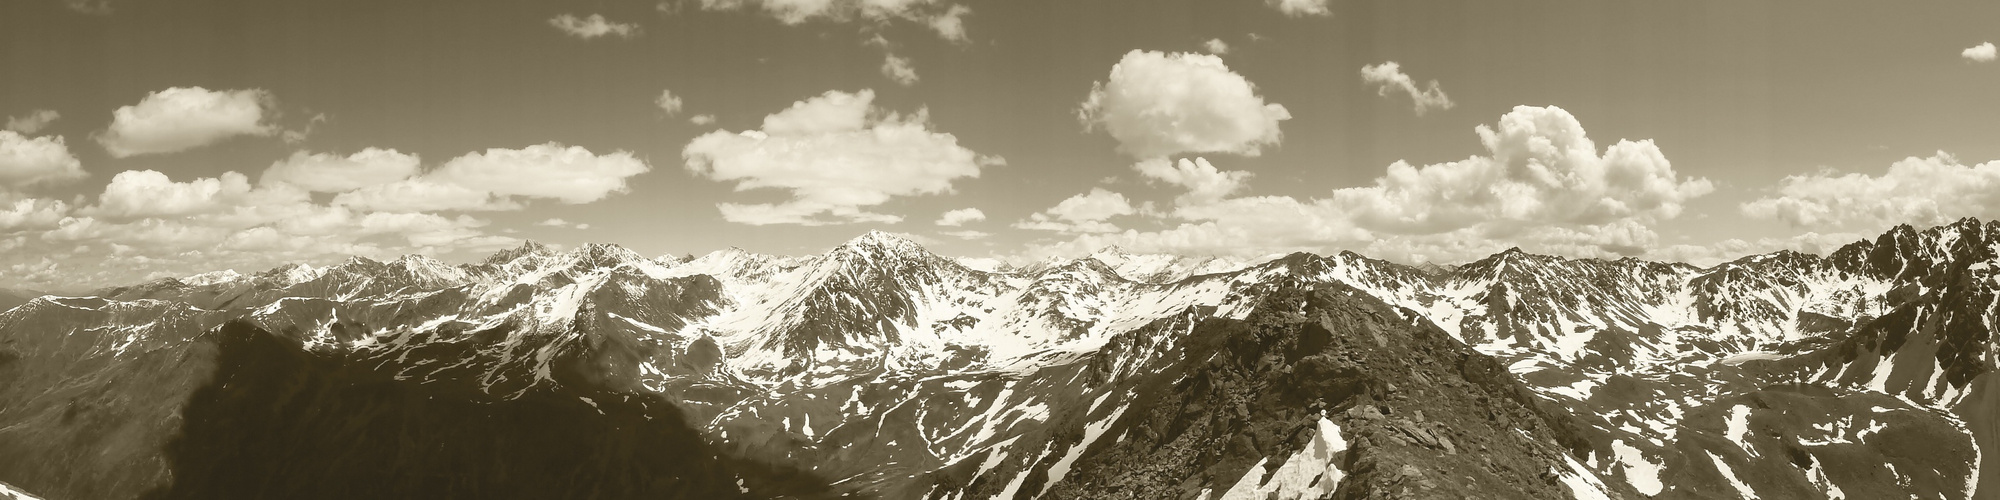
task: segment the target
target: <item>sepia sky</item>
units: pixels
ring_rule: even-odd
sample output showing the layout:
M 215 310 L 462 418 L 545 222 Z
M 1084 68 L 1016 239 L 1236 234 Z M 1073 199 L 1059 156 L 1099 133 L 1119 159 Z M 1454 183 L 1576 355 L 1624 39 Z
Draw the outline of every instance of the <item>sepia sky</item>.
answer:
M 221 269 L 253 272 L 280 264 L 421 253 L 461 262 L 529 239 L 563 246 L 612 241 L 647 255 L 701 253 L 732 246 L 780 255 L 818 252 L 870 229 L 906 234 L 944 255 L 1025 259 L 1084 254 L 1112 244 L 1132 251 L 1255 256 L 1278 252 L 1352 250 L 1401 262 L 1463 262 L 1511 247 L 1569 256 L 1714 262 L 1783 248 L 1820 252 L 1900 223 L 1928 225 L 2000 213 L 2000 2 L 1482 2 L 1298 0 L 819 0 L 538 1 L 492 0 L 11 0 L 0 9 L 0 287 L 71 290 Z

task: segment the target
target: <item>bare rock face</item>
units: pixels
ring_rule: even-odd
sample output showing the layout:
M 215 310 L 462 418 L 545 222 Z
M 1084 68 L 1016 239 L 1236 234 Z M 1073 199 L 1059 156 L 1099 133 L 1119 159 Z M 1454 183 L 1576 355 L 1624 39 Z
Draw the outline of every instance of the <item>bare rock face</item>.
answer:
M 1930 229 L 1899 228 L 1824 256 L 1779 251 L 1701 269 L 1686 264 L 1561 258 L 1512 250 L 1457 267 L 1411 267 L 1351 254 L 1294 254 L 1262 262 L 1137 255 L 1111 249 L 1086 258 L 992 271 L 973 270 L 887 233 L 870 233 L 820 255 L 784 258 L 733 250 L 652 260 L 608 244 L 561 251 L 532 243 L 465 266 L 416 257 L 169 278 L 72 297 L 36 297 L 0 314 L 0 494 L 54 499 L 219 498 L 1029 498 L 1186 499 L 1419 498 L 1991 498 L 2000 491 L 2000 393 L 1996 393 L 1994 328 L 2000 305 L 2000 225 L 1969 220 Z
M 1180 348 L 1143 379 L 1130 381 L 1129 405 L 1106 420 L 1085 408 L 1051 420 L 1071 422 L 1073 428 L 1048 433 L 1046 448 L 1066 451 L 999 464 L 994 470 L 1020 468 L 1030 476 L 1016 491 L 1037 491 L 1066 454 L 1081 454 L 1061 470 L 1068 475 L 1046 489 L 1045 498 L 1203 498 L 1254 491 L 1283 498 L 1553 498 L 1569 495 L 1557 478 L 1567 471 L 1561 426 L 1549 422 L 1567 417 L 1538 410 L 1531 393 L 1486 356 L 1471 350 L 1427 322 L 1409 323 L 1395 309 L 1348 286 L 1332 285 L 1275 293 L 1244 320 L 1206 319 L 1195 326 Z M 990 481 L 970 484 L 964 491 L 971 496 L 1005 498 L 1008 485 Z M 1341 443 L 1339 450 L 1314 450 L 1322 440 Z M 1088 449 L 1075 449 L 1079 438 L 1093 438 Z M 1016 442 L 1015 448 L 1036 449 L 1044 445 Z

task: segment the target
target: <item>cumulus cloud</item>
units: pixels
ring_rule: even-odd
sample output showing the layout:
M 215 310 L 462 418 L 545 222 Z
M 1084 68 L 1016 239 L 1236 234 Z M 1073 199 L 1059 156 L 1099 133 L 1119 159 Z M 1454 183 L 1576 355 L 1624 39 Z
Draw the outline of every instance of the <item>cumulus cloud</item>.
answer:
M 888 22 L 898 20 L 914 23 L 926 27 L 943 39 L 960 42 L 967 40 L 963 19 L 971 13 L 970 9 L 951 0 L 700 0 L 701 9 L 713 11 L 749 10 L 762 13 L 789 25 L 797 25 L 812 21 L 840 23 L 859 22 L 868 24 L 870 29 L 877 29 Z
M 381 149 L 372 147 L 344 157 L 326 153 L 295 152 L 289 157 L 274 163 L 260 174 L 259 185 L 288 184 L 313 192 L 339 193 L 402 180 L 416 175 L 420 168 L 420 159 L 415 154 L 405 154 L 393 149 Z
M 627 192 L 626 178 L 650 171 L 649 166 L 625 150 L 599 155 L 579 146 L 567 146 L 557 143 L 547 143 L 518 149 L 497 148 L 467 154 L 450 160 L 429 175 L 438 181 L 493 193 L 502 196 L 520 196 L 555 199 L 572 204 L 595 202 L 612 194 Z
M 110 0 L 64 0 L 63 2 L 66 7 L 75 12 L 88 15 L 109 15 L 114 11 Z
M 1490 223 L 1515 226 L 1538 225 L 1601 225 L 1629 218 L 1649 222 L 1677 217 L 1686 201 L 1713 191 L 1712 184 L 1705 179 L 1682 179 L 1653 141 L 1618 141 L 1600 154 L 1575 117 L 1561 108 L 1521 106 L 1502 116 L 1496 128 L 1482 125 L 1476 129 L 1488 155 L 1421 167 L 1398 161 L 1373 186 L 1338 190 L 1334 197 L 1368 227 L 1400 233 L 1431 233 Z
M 689 117 L 689 122 L 695 125 L 702 126 L 713 125 L 716 121 L 716 117 L 711 114 L 700 114 Z
M 1090 129 L 1102 128 L 1119 142 L 1119 152 L 1143 159 L 1195 152 L 1232 153 L 1255 157 L 1266 146 L 1276 146 L 1281 140 L 1280 122 L 1292 117 L 1282 105 L 1265 102 L 1250 81 L 1230 70 L 1218 56 L 1133 50 L 1112 68 L 1108 81 L 1097 82 L 1078 112 L 1080 120 Z
M 1211 54 L 1220 55 L 1228 53 L 1230 49 L 1229 45 L 1224 41 L 1220 39 L 1211 39 L 1203 43 L 1203 50 Z
M 735 182 L 735 190 L 778 189 L 790 192 L 791 200 L 776 204 L 718 204 L 725 220 L 752 225 L 779 224 L 821 225 L 848 222 L 895 222 L 901 217 L 867 212 L 863 208 L 882 204 L 894 197 L 952 192 L 953 180 L 978 176 L 983 167 L 1005 164 L 1000 157 L 980 155 L 958 144 L 955 135 L 931 130 L 926 109 L 905 116 L 873 107 L 874 92 L 864 90 L 854 93 L 834 91 L 798 102 L 765 118 L 761 129 L 732 133 L 721 129 L 695 138 L 682 150 L 688 169 L 696 175 L 720 182 Z
M 278 132 L 278 127 L 265 123 L 274 99 L 268 92 L 259 89 L 213 91 L 200 87 L 174 87 L 148 94 L 136 105 L 123 106 L 114 111 L 111 126 L 96 137 L 98 142 L 115 157 L 177 152 L 208 145 L 236 136 L 269 136 Z
M 0 252 L 0 281 L 12 286 L 30 286 L 71 290 L 231 268 L 250 273 L 292 261 L 324 262 L 356 255 L 384 258 L 409 253 L 437 253 L 464 250 L 489 251 L 514 242 L 508 238 L 487 235 L 479 229 L 487 222 L 464 216 L 454 217 L 428 213 L 371 211 L 314 202 L 307 191 L 291 184 L 252 185 L 248 176 L 237 172 L 178 181 L 157 171 L 121 171 L 92 202 L 75 210 L 59 200 L 24 199 L 0 208 L 0 232 L 19 252 Z
M 44 109 L 34 111 L 22 116 L 8 118 L 4 129 L 22 134 L 34 134 L 61 117 L 57 111 Z
M 227 172 L 217 178 L 201 178 L 185 182 L 175 182 L 163 173 L 150 170 L 123 171 L 113 177 L 100 196 L 96 205 L 85 208 L 84 214 L 114 218 L 179 217 L 214 213 L 233 207 L 302 202 L 307 199 L 306 193 L 292 186 L 280 185 L 265 189 L 253 188 L 245 175 L 235 172 Z
M 1776 194 L 1743 204 L 1740 209 L 1749 217 L 1778 220 L 1795 227 L 1822 231 L 1833 230 L 1876 232 L 1898 224 L 1939 225 L 1964 217 L 2000 217 L 2000 160 L 1967 166 L 1949 153 L 1939 152 L 1927 158 L 1910 157 L 1894 163 L 1880 175 L 1853 173 L 1838 175 L 1829 171 L 1787 177 L 1780 182 Z
M 586 40 L 609 36 L 621 38 L 630 38 L 641 34 L 641 28 L 636 24 L 611 22 L 599 13 L 580 18 L 574 15 L 565 13 L 549 19 L 548 24 L 570 36 Z
M 583 223 L 574 223 L 561 218 L 550 218 L 535 224 L 538 226 L 550 227 L 571 228 L 581 230 L 589 229 L 591 224 Z
M 1364 66 L 1361 70 L 1363 82 L 1377 86 L 1378 95 L 1386 97 L 1395 92 L 1407 95 L 1412 99 L 1416 115 L 1421 116 L 1429 109 L 1450 109 L 1455 105 L 1440 88 L 1436 80 L 1429 81 L 1426 86 L 1418 86 L 1413 78 L 1402 72 L 1398 63 L 1390 61 L 1379 64 Z
M 499 211 L 518 210 L 524 207 L 521 203 L 488 191 L 437 180 L 430 177 L 417 177 L 389 183 L 368 186 L 334 196 L 332 205 L 367 211 L 410 212 L 453 211 Z
M 1996 58 L 1996 46 L 1991 42 L 1985 42 L 1975 46 L 1965 49 L 1961 52 L 1961 56 L 1968 60 L 1976 62 L 1993 62 Z
M 660 94 L 654 101 L 655 106 L 662 110 L 669 117 L 679 114 L 683 108 L 683 102 L 682 98 L 673 94 L 671 90 L 662 90 Z
M 82 169 L 80 161 L 70 153 L 63 138 L 59 136 L 27 137 L 12 130 L 0 131 L 0 195 L 5 195 L 7 191 L 64 183 L 83 178 L 87 175 Z
M 24 198 L 5 204 L 0 204 L 0 235 L 10 235 L 20 231 L 52 228 L 71 213 L 71 207 L 63 201 L 37 198 Z
M 1180 189 L 1172 212 L 1134 211 L 1166 218 L 1167 226 L 1156 230 L 1108 230 L 1035 246 L 1030 255 L 1080 255 L 1111 244 L 1134 251 L 1257 256 L 1296 251 L 1356 250 L 1378 257 L 1410 261 L 1464 261 L 1516 246 L 1540 252 L 1589 257 L 1612 257 L 1645 254 L 1661 247 L 1652 225 L 1679 215 L 1685 202 L 1713 191 L 1708 180 L 1681 177 L 1650 141 L 1621 141 L 1600 152 L 1574 117 L 1557 107 L 1523 107 L 1503 115 L 1497 125 L 1476 127 L 1487 154 L 1458 161 L 1417 167 L 1398 161 L 1370 186 L 1332 190 L 1326 197 L 1238 196 L 1249 173 L 1219 169 L 1205 159 L 1142 161 L 1133 167 L 1145 177 Z M 1052 214 L 1030 222 L 1060 220 Z
M 963 208 L 948 211 L 942 214 L 935 224 L 941 226 L 960 226 L 968 222 L 981 221 L 986 219 L 985 214 L 980 210 L 976 208 Z
M 1264 0 L 1267 5 L 1291 17 L 1322 16 L 1329 15 L 1328 0 Z
M 1109 218 L 1135 214 L 1139 212 L 1124 195 L 1101 188 L 1093 188 L 1090 192 L 1073 196 L 1042 212 L 1032 214 L 1028 219 L 1015 224 L 1016 228 L 1077 233 L 1105 233 L 1119 231 L 1118 227 L 1108 222 Z
M 1216 168 L 1206 158 L 1184 159 L 1174 162 L 1162 158 L 1142 161 L 1134 165 L 1134 169 L 1149 179 L 1184 188 L 1186 192 L 1175 203 L 1181 206 L 1197 206 L 1210 204 L 1243 190 L 1245 181 L 1252 175 L 1248 172 L 1242 171 L 1225 172 Z
M 918 83 L 919 78 L 910 60 L 892 53 L 885 53 L 885 60 L 880 69 L 881 73 L 886 77 L 902 86 L 908 87 Z

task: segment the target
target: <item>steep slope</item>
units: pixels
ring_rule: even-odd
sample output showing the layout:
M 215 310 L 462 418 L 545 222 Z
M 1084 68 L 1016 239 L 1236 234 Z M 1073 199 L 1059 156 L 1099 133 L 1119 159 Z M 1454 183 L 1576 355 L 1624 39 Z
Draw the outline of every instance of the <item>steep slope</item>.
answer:
M 1568 441 L 1566 415 L 1541 411 L 1531 394 L 1490 358 L 1471 350 L 1429 322 L 1409 323 L 1403 312 L 1344 284 L 1276 291 L 1242 321 L 1189 314 L 1159 326 L 1186 330 L 1165 353 L 1130 373 L 1115 369 L 1108 355 L 1094 360 L 1085 375 L 1097 389 L 1050 411 L 1049 426 L 1016 438 L 1003 450 L 976 456 L 935 473 L 932 498 L 1561 498 L 1578 488 L 1601 497 L 1602 483 L 1577 467 L 1559 442 Z M 1121 338 L 1120 346 L 1161 342 L 1152 329 Z
M 560 250 L 530 243 L 463 266 L 417 256 L 165 279 L 95 292 L 95 297 L 38 299 L 0 316 L 0 452 L 0 479 L 51 498 L 173 498 L 310 495 L 300 484 L 363 497 L 415 491 L 446 497 L 728 494 L 739 477 L 750 494 L 960 498 L 1188 495 L 1215 498 L 1373 497 L 1672 498 L 1895 496 L 1974 498 L 1993 494 L 1996 428 L 1992 332 L 2000 311 L 2000 225 L 1969 220 L 1930 229 L 1899 228 L 1823 257 L 1782 251 L 1700 269 L 1682 264 L 1559 258 L 1511 250 L 1458 267 L 1400 265 L 1353 254 L 1294 254 L 1253 263 L 1117 252 L 1016 268 L 973 269 L 886 233 L 868 233 L 822 254 L 783 258 L 730 249 L 692 258 L 646 258 L 610 244 Z M 405 475 L 373 476 L 359 464 L 416 462 Z M 690 472 L 653 481 L 629 480 L 648 466 Z M 371 485 L 338 484 L 329 472 L 370 478 Z M 703 450 L 695 456 L 660 456 L 657 447 Z M 552 474 L 515 478 L 522 466 Z

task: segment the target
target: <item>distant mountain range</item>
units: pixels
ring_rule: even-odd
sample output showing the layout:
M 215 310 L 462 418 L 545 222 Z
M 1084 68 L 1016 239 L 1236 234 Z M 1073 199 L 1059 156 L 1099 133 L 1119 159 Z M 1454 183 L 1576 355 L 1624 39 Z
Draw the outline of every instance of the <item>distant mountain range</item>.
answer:
M 158 280 L 75 297 L 35 297 L 0 315 L 0 481 L 47 500 L 289 498 L 1204 498 L 2000 498 L 2000 401 L 1993 334 L 2000 310 L 2000 224 L 1970 220 L 1922 230 L 1905 226 L 1823 256 L 1778 251 L 1704 268 L 1677 263 L 1561 258 L 1511 250 L 1457 267 L 1407 266 L 1353 254 L 1294 254 L 1250 262 L 1105 251 L 1082 259 L 979 270 L 888 234 L 873 231 L 819 255 L 783 258 L 730 249 L 694 258 L 649 258 L 610 244 L 557 251 L 532 243 L 462 266 L 418 256 Z

